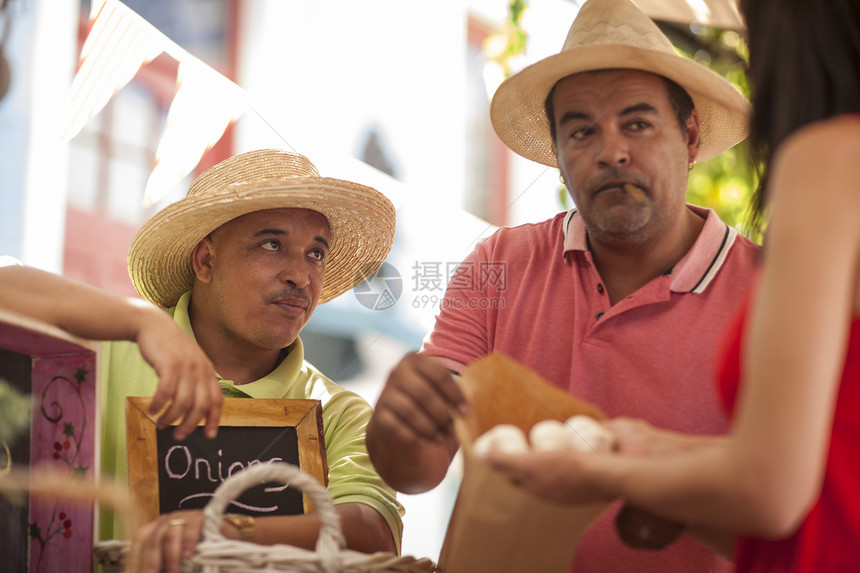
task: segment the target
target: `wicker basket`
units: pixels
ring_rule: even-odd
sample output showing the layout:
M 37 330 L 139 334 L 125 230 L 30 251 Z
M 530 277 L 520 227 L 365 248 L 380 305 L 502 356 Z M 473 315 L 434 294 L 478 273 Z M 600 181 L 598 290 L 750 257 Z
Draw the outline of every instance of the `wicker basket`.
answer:
M 437 569 L 430 559 L 420 559 L 383 552 L 367 554 L 345 548 L 345 541 L 333 503 L 326 489 L 313 478 L 294 465 L 278 462 L 252 466 L 231 476 L 221 484 L 204 510 L 203 538 L 198 544 L 196 554 L 182 563 L 183 573 L 283 572 L 348 573 L 431 573 Z M 247 489 L 268 482 L 285 483 L 308 494 L 321 521 L 321 529 L 314 551 L 287 545 L 265 545 L 226 539 L 219 530 L 225 508 Z M 96 543 L 94 552 L 105 573 L 124 570 L 124 563 L 130 543 L 126 541 L 110 540 Z

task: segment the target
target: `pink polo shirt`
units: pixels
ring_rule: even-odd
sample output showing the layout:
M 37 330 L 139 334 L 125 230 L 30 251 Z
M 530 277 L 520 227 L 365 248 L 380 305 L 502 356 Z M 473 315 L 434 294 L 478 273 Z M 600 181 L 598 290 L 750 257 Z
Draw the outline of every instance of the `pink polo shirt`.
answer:
M 451 279 L 435 326 L 421 352 L 439 357 L 455 372 L 494 349 L 513 357 L 569 393 L 598 405 L 607 415 L 643 418 L 657 426 L 696 434 L 718 434 L 726 430 L 726 420 L 717 395 L 713 360 L 722 332 L 744 298 L 758 260 L 759 247 L 722 222 L 713 211 L 691 205 L 687 207 L 707 220 L 691 250 L 670 270 L 612 306 L 587 247 L 585 226 L 574 209 L 543 222 L 501 229 L 474 248 Z M 685 537 L 661 552 L 629 549 L 616 535 L 611 511 L 585 535 L 577 551 L 576 573 L 633 571 L 646 573 L 730 571 L 731 565 Z

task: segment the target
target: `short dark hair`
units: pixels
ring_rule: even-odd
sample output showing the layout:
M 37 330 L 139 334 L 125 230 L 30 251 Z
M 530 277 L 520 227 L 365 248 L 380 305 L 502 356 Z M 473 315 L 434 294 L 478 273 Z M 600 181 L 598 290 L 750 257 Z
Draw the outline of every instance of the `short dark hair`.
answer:
M 686 132 L 686 124 L 692 112 L 695 107 L 692 99 L 686 91 L 678 84 L 672 80 L 663 76 L 659 76 L 664 82 L 666 86 L 670 103 L 674 111 L 682 132 Z M 545 112 L 549 125 L 552 143 L 554 148 L 557 134 L 554 119 L 553 97 L 555 88 L 561 80 L 552 87 L 544 103 Z M 605 70 L 595 70 L 592 72 L 584 72 L 589 73 L 604 71 Z
M 752 95 L 753 113 L 749 140 L 751 153 L 759 172 L 759 184 L 753 196 L 750 212 L 750 222 L 755 230 L 763 227 L 766 202 L 767 169 L 778 146 L 793 132 L 806 124 L 836 115 L 860 112 L 860 3 L 856 0 L 829 0 L 825 2 L 811 2 L 807 0 L 785 0 L 778 2 L 741 0 L 741 8 L 747 23 L 750 58 L 748 76 Z

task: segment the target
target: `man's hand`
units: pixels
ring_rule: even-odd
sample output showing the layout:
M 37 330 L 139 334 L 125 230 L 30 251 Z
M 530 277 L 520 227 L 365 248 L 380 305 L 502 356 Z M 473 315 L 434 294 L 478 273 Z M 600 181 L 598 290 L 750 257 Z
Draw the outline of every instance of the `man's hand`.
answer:
M 368 451 L 377 470 L 391 486 L 405 492 L 425 491 L 437 485 L 443 478 L 458 446 L 453 429 L 452 411 L 465 414 L 468 408 L 466 400 L 452 373 L 435 358 L 410 353 L 393 369 L 379 398 L 367 432 Z
M 127 573 L 180 573 L 183 560 L 191 558 L 195 554 L 197 545 L 202 537 L 204 514 L 202 510 L 187 510 L 164 514 L 139 529 L 134 537 L 126 566 Z M 335 506 L 348 549 L 367 553 L 386 552 L 395 553 L 396 547 L 391 530 L 381 515 L 374 508 L 359 502 L 347 502 Z M 316 512 L 297 515 L 256 517 L 254 528 L 255 542 L 263 545 L 284 544 L 311 550 L 315 549 L 321 527 L 321 523 Z M 240 539 L 238 528 L 222 520 L 219 530 L 226 539 Z
M 410 353 L 392 370 L 376 405 L 374 419 L 379 430 L 394 437 L 398 442 L 413 443 L 423 441 L 440 442 L 453 435 L 452 410 L 464 413 L 467 406 L 465 398 L 451 373 L 434 358 Z
M 163 428 L 178 420 L 182 420 L 174 431 L 174 439 L 181 440 L 188 436 L 202 419 L 206 420 L 204 431 L 207 437 L 214 438 L 217 432 L 223 401 L 223 396 L 211 362 L 199 346 L 182 331 L 168 315 L 159 309 L 150 306 L 141 310 L 142 321 L 136 340 L 142 355 L 154 368 L 159 378 L 157 389 L 150 406 L 152 415 L 167 407 L 158 418 L 158 427 Z
M 182 560 L 192 556 L 201 537 L 204 517 L 202 510 L 191 510 L 167 513 L 140 528 L 134 537 L 126 568 L 129 573 L 180 573 Z
M 709 436 L 684 434 L 658 428 L 641 419 L 617 418 L 606 422 L 607 426 L 612 429 L 616 437 L 619 454 L 642 457 L 649 456 L 670 456 L 677 453 L 700 448 L 718 445 L 726 440 L 728 436 Z M 685 533 L 710 550 L 730 560 L 734 559 L 736 548 L 735 536 L 725 531 L 698 527 L 687 527 Z M 636 511 L 627 506 L 626 511 Z

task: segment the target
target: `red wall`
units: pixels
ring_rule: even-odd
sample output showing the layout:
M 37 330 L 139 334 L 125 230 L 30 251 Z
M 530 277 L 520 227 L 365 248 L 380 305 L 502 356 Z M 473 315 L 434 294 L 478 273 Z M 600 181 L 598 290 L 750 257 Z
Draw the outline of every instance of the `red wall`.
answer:
M 137 229 L 134 226 L 91 213 L 70 206 L 67 210 L 66 229 L 66 237 L 64 249 L 64 275 L 113 292 L 133 296 L 137 296 L 127 272 L 127 253 Z

